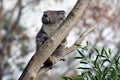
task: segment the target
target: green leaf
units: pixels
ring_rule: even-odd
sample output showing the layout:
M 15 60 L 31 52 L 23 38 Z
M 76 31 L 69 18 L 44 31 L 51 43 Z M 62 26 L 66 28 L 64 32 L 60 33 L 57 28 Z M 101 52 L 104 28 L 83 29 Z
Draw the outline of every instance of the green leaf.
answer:
M 101 69 L 99 65 L 99 63 L 96 63 L 95 67 L 101 75 L 102 72 Z
M 91 68 L 83 67 L 79 67 L 76 69 L 89 69 Z
M 63 80 L 74 80 L 72 78 L 68 77 L 62 77 Z
M 88 62 L 82 61 L 79 62 L 83 64 L 88 64 Z
M 87 73 L 90 78 L 90 80 L 95 80 L 94 78 L 94 74 L 93 76 L 92 74 L 89 70 Z
M 86 46 L 90 45 L 89 44 L 88 40 L 87 42 L 86 40 Z
M 101 55 L 97 55 L 100 57 L 104 57 L 105 58 L 107 56 Z
M 109 58 L 107 51 L 105 49 L 104 52 L 108 59 L 108 56 Z
M 107 62 L 111 63 L 112 62 L 108 59 L 105 59 L 102 61 L 101 68 L 105 62 Z
M 85 80 L 84 77 L 84 72 L 80 75 L 79 75 L 74 79 L 72 80 Z
M 96 57 L 94 65 L 96 65 L 97 61 L 99 57 L 99 55 L 96 56 L 98 57 Z
M 101 55 L 105 55 L 107 58 L 108 56 L 109 51 L 107 54 L 107 50 L 106 52 L 105 47 L 103 47 L 101 53 Z
M 105 49 L 104 48 L 103 46 L 101 53 L 102 56 L 103 54 Z
M 103 70 L 102 79 L 103 80 L 105 80 L 105 78 L 107 75 L 109 71 L 109 68 L 107 67 Z
M 94 50 L 99 54 L 100 54 L 97 48 L 94 47 Z
M 108 51 L 111 56 L 111 49 L 109 47 Z
M 77 44 L 75 43 L 74 45 L 78 47 L 82 46 L 79 44 Z
M 75 59 L 82 59 L 84 57 L 75 57 Z
M 82 57 L 86 57 L 82 54 L 82 52 L 77 49 L 77 50 Z

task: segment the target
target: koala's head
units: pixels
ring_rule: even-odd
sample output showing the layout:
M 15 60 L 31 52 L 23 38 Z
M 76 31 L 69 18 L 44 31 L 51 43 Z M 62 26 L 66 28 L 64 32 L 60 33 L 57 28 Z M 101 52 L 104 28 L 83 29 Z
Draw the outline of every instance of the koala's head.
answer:
M 65 16 L 65 11 L 62 10 L 58 11 L 53 11 L 47 10 L 49 11 L 45 11 L 42 17 L 42 23 L 45 24 L 52 24 L 59 23 L 59 21 L 64 20 Z

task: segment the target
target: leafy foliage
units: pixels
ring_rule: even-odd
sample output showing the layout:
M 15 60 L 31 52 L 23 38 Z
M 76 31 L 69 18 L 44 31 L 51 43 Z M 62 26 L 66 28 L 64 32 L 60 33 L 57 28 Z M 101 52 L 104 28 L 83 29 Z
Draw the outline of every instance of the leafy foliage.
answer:
M 78 50 L 79 56 L 75 57 L 75 59 L 79 59 L 80 61 L 80 65 L 84 64 L 84 66 L 79 66 L 78 69 L 81 70 L 82 70 L 80 75 L 78 75 L 74 78 L 67 77 L 63 77 L 62 76 L 63 80 L 119 80 L 120 78 L 120 56 L 119 51 L 118 51 L 114 53 L 111 52 L 111 49 L 106 50 L 104 46 L 101 50 L 100 50 L 96 48 L 93 48 L 93 50 L 92 54 L 90 50 L 89 52 L 87 45 L 88 47 L 88 43 L 86 46 L 78 45 L 76 46 L 78 46 Z

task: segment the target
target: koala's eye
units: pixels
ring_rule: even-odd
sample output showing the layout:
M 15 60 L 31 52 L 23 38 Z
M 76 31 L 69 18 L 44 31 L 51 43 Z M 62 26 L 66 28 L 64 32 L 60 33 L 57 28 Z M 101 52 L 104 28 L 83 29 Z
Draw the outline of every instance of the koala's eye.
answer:
M 44 17 L 48 17 L 48 15 L 46 14 L 44 14 Z

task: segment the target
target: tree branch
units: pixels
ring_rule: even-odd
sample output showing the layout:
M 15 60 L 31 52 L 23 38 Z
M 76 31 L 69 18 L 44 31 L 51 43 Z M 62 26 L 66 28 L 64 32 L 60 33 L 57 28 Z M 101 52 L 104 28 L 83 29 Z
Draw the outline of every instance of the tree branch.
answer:
M 15 4 L 17 5 L 18 4 L 19 9 L 17 18 L 16 18 L 15 22 L 11 22 L 12 20 L 10 22 L 9 27 L 8 25 L 8 30 L 6 35 L 3 39 L 4 43 L 3 41 L 3 45 L 0 49 L 1 54 L 3 54 L 5 49 L 6 49 L 9 43 L 10 36 L 13 31 L 14 31 L 20 20 L 22 13 L 23 6 L 22 5 L 22 0 L 20 0 Z M 13 16 L 11 15 L 12 16 L 11 19 L 12 19 Z M 16 6 L 15 5 L 15 7 L 16 7 Z
M 66 36 L 68 35 L 72 28 L 73 28 L 80 18 L 85 10 L 90 0 L 78 0 L 75 6 L 68 16 L 63 23 L 64 24 L 61 24 L 59 29 L 57 29 L 54 35 L 44 43 L 31 59 L 27 66 L 23 72 L 23 73 L 19 79 L 20 80 L 35 80 L 37 76 L 37 74 L 39 70 L 41 65 L 46 61 L 59 45 Z

